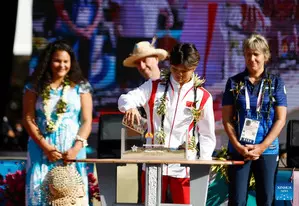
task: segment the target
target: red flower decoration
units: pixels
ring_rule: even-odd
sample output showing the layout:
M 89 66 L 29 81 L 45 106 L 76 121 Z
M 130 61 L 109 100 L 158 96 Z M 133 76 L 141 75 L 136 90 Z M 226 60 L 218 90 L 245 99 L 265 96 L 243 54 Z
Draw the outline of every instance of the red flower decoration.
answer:
M 21 206 L 25 206 L 25 185 L 26 177 L 25 170 L 18 170 L 14 173 L 8 173 L 4 179 L 1 175 L 0 180 L 0 185 L 2 186 L 0 189 L 0 203 L 1 205 L 10 206 L 14 206 L 16 205 Z
M 93 173 L 88 173 L 88 181 L 89 189 L 89 193 L 90 203 L 94 197 L 96 199 L 99 201 L 101 200 L 100 197 L 100 192 L 98 184 L 98 180 L 97 179 L 94 175 Z

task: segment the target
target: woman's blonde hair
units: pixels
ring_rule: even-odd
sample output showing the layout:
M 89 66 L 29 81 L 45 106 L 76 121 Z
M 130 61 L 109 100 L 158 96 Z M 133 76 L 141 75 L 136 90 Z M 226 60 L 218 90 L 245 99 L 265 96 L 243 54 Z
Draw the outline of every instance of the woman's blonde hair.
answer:
M 265 37 L 259 34 L 253 34 L 247 38 L 243 41 L 243 52 L 245 55 L 245 51 L 248 49 L 250 49 L 257 50 L 263 52 L 263 53 L 265 57 L 266 63 L 270 58 L 271 56 L 269 47 L 268 42 Z

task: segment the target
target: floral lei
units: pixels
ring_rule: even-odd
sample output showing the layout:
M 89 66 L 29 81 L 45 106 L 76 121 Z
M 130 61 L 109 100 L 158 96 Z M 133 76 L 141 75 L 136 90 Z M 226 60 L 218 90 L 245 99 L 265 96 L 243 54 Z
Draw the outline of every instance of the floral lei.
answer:
M 169 69 L 165 69 L 161 71 L 161 84 L 165 84 L 165 89 L 163 94 L 161 98 L 158 100 L 160 103 L 157 107 L 157 114 L 161 116 L 161 123 L 160 130 L 155 133 L 155 135 L 159 143 L 159 144 L 164 145 L 165 141 L 166 135 L 164 131 L 164 121 L 166 113 L 167 108 L 166 107 L 166 95 L 168 90 L 170 79 L 170 75 L 171 73 Z M 188 149 L 193 150 L 197 150 L 195 136 L 195 126 L 197 121 L 199 121 L 201 114 L 202 108 L 197 109 L 193 105 L 191 111 L 192 113 L 194 125 L 193 130 L 193 134 L 188 140 Z M 201 78 L 196 74 L 195 73 L 193 78 L 194 84 L 194 98 L 195 106 L 197 101 L 196 102 L 197 93 L 196 91 L 199 86 L 200 88 L 205 81 L 206 80 Z
M 229 91 L 233 92 L 234 100 L 235 109 L 236 111 L 234 115 L 234 121 L 238 124 L 239 124 L 239 120 L 240 122 L 238 114 L 239 112 L 239 108 L 237 104 L 237 101 L 242 89 L 243 89 L 245 84 L 243 83 L 245 82 L 240 81 L 239 83 L 235 83 L 235 87 Z
M 272 81 L 271 76 L 269 72 L 267 72 L 267 76 L 264 80 L 263 78 L 264 83 L 262 88 L 261 101 L 261 105 L 263 104 L 266 87 L 268 87 L 269 101 L 268 107 L 266 113 L 267 111 L 267 120 L 271 119 L 270 118 L 270 112 L 273 102 L 273 96 L 271 86 L 272 88 Z M 236 110 L 234 117 L 234 119 L 239 126 L 239 122 L 240 123 L 238 118 L 239 108 L 237 104 L 238 97 L 245 85 L 244 82 L 240 81 L 241 82 L 235 83 L 235 87 L 229 91 L 232 91 L 234 96 L 234 103 Z M 261 117 L 261 113 L 259 110 L 257 113 L 258 117 Z
M 56 105 L 56 111 L 57 119 L 56 121 L 52 120 L 51 116 L 50 105 L 50 91 L 51 89 L 50 84 L 46 86 L 41 95 L 43 100 L 43 107 L 45 112 L 46 120 L 46 131 L 50 133 L 51 133 L 57 130 L 58 127 L 62 120 L 63 114 L 65 113 L 67 109 L 67 105 L 66 96 L 67 92 L 70 88 L 70 82 L 68 78 L 67 76 L 62 83 L 63 87 L 62 94 Z

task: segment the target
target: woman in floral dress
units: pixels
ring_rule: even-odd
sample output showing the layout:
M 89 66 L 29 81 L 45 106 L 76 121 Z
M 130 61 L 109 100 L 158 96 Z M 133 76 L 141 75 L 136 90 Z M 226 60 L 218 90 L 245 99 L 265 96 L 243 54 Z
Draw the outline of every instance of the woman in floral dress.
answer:
M 71 159 L 81 159 L 86 158 L 86 153 L 87 139 L 91 132 L 92 120 L 92 103 L 91 86 L 83 77 L 74 53 L 72 49 L 66 42 L 60 40 L 49 44 L 45 49 L 39 58 L 39 62 L 29 81 L 25 86 L 23 101 L 23 119 L 24 125 L 30 137 L 28 141 L 27 175 L 26 180 L 26 205 L 31 206 L 49 205 L 46 192 L 43 189 L 43 183 L 48 172 L 55 167 L 63 164 L 64 160 Z M 72 163 L 76 168 L 83 179 L 86 194 L 85 201 L 82 205 L 88 205 L 88 188 L 86 168 L 84 163 Z

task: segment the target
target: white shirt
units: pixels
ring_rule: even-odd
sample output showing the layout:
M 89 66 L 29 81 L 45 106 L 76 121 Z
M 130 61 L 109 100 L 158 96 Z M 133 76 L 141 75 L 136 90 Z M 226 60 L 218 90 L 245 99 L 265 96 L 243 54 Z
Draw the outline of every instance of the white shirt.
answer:
M 194 93 L 193 80 L 185 84 L 181 87 L 171 76 L 170 84 L 166 95 L 167 103 L 167 109 L 164 122 L 164 130 L 166 134 L 165 142 L 165 146 L 173 148 L 176 148 L 185 142 L 188 131 L 191 136 L 193 129 L 192 125 L 193 119 L 190 106 L 194 101 Z M 125 112 L 129 109 L 143 106 L 147 114 L 148 120 L 148 132 L 154 134 L 160 129 L 161 121 L 161 117 L 156 112 L 156 108 L 159 104 L 159 99 L 163 96 L 165 85 L 161 85 L 160 80 L 153 81 L 149 80 L 137 88 L 125 94 L 121 95 L 118 101 L 118 107 L 121 112 Z M 213 100 L 211 95 L 208 91 L 201 87 L 197 88 L 196 108 L 198 109 L 202 105 L 202 118 L 197 122 L 195 132 L 196 142 L 200 141 L 200 159 L 204 160 L 208 160 L 212 159 L 212 154 L 216 146 L 215 125 L 213 107 Z M 167 175 L 180 178 L 189 177 L 189 168 L 181 167 L 177 164 L 171 164 L 167 166 L 165 165 L 163 169 L 163 175 Z M 155 87 L 152 85 L 157 85 L 155 93 Z M 157 142 L 154 138 L 154 143 L 157 144 Z

